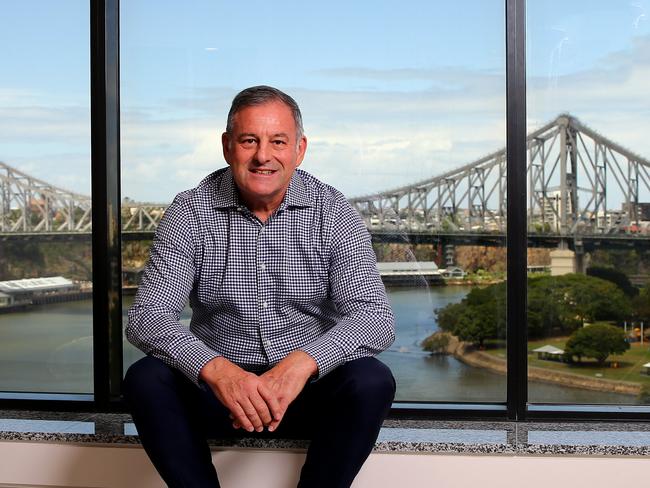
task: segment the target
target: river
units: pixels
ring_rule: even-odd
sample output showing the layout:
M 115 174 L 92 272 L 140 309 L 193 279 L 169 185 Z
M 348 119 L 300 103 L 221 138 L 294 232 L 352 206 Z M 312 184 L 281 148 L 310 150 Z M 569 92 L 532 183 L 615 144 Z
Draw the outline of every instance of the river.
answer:
M 28 311 L 0 315 L 0 391 L 85 393 L 92 391 L 92 302 L 88 300 L 36 307 Z M 437 330 L 434 310 L 452 302 L 460 301 L 471 288 L 459 286 L 416 287 L 414 288 L 389 288 L 388 293 L 396 318 L 396 342 L 379 357 L 390 366 L 396 378 L 398 387 L 396 401 L 504 402 L 506 395 L 506 377 L 478 368 L 469 367 L 451 356 L 432 356 L 422 351 L 418 344 L 426 337 Z M 529 386 L 529 398 L 533 401 L 568 403 L 633 403 L 637 400 L 630 396 L 577 389 L 531 382 Z M 127 343 L 124 352 L 125 364 L 129 364 L 142 355 Z M 125 296 L 125 311 L 133 299 Z M 184 312 L 184 318 L 189 320 L 189 312 Z

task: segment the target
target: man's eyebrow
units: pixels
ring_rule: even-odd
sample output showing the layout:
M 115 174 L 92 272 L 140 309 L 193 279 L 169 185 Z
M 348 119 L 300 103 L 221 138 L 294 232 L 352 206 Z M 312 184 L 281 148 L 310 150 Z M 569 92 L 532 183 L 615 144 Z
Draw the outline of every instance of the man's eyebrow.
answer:
M 282 132 L 281 133 L 277 133 L 272 136 L 274 138 L 280 137 L 288 139 L 289 137 L 290 136 L 286 133 Z
M 238 138 L 251 137 L 257 137 L 257 135 L 253 133 L 242 133 L 237 135 Z

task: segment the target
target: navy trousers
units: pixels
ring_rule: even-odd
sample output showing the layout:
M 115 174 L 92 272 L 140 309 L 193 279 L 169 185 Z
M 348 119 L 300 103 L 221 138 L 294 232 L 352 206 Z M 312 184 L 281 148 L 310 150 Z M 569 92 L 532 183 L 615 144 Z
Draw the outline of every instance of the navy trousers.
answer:
M 172 488 L 219 488 L 218 476 L 212 462 L 207 440 L 252 436 L 271 438 L 297 438 L 310 440 L 305 463 L 300 474 L 299 488 L 348 488 L 373 448 L 383 421 L 388 414 L 395 392 L 395 381 L 388 367 L 375 358 L 363 358 L 346 363 L 316 382 L 309 383 L 288 409 L 278 429 L 273 433 L 249 433 L 232 428 L 228 410 L 211 393 L 196 386 L 181 373 L 155 358 L 147 356 L 133 364 L 127 372 L 124 382 L 124 394 L 129 406 L 143 446 L 164 481 Z

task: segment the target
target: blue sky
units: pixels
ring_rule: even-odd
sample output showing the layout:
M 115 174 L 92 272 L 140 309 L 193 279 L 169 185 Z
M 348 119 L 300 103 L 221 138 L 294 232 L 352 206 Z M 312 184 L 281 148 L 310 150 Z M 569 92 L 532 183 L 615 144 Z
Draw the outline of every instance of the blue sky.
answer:
M 168 201 L 177 192 L 194 185 L 206 174 L 224 164 L 218 143 L 231 97 L 240 89 L 255 84 L 272 84 L 289 92 L 301 103 L 310 144 L 303 167 L 351 196 L 373 192 L 433 176 L 492 152 L 504 146 L 505 60 L 503 2 L 498 0 L 371 2 L 260 2 L 128 0 L 122 2 L 122 135 L 123 195 L 139 201 Z M 528 42 L 529 128 L 535 128 L 568 110 L 588 125 L 650 159 L 650 99 L 650 1 L 580 0 L 536 0 L 528 3 Z M 77 0 L 0 0 L 3 21 L 0 41 L 0 160 L 52 183 L 82 193 L 90 193 L 88 2 Z

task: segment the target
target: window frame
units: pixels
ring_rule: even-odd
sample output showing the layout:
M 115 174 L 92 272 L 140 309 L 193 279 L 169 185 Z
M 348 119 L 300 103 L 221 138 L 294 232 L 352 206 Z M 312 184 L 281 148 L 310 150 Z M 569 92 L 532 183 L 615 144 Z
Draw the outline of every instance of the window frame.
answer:
M 86 410 L 105 411 L 127 411 L 121 396 L 123 361 L 123 339 L 121 277 L 120 158 L 120 111 L 119 0 L 90 0 L 91 88 L 91 129 L 93 293 L 93 361 L 94 395 L 71 395 L 51 393 L 0 393 L 0 408 L 66 411 Z M 507 219 L 507 307 L 507 393 L 505 402 L 468 403 L 450 402 L 395 402 L 391 411 L 391 418 L 443 418 L 504 419 L 513 421 L 563 419 L 650 420 L 650 405 L 629 406 L 615 405 L 551 404 L 528 403 L 526 302 L 527 288 L 526 165 L 527 161 L 526 90 L 526 0 L 505 0 L 506 85 Z

